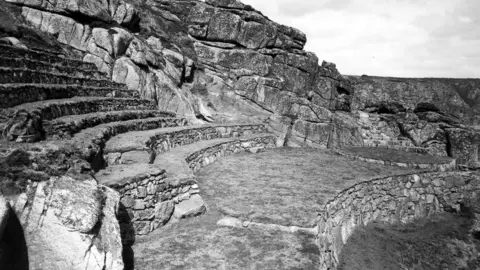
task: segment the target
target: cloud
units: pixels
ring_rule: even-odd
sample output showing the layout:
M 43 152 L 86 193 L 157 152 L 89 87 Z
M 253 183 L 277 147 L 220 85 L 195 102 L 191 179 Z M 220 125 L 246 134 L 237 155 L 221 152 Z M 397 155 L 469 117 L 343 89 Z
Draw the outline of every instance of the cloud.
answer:
M 251 5 L 275 21 L 295 27 L 306 33 L 308 41 L 305 49 L 315 52 L 319 58 L 336 63 L 340 71 L 345 74 L 362 74 L 407 77 L 480 77 L 480 53 L 478 49 L 480 44 L 480 1 L 474 0 L 341 0 L 264 0 L 260 1 L 244 0 L 243 2 Z

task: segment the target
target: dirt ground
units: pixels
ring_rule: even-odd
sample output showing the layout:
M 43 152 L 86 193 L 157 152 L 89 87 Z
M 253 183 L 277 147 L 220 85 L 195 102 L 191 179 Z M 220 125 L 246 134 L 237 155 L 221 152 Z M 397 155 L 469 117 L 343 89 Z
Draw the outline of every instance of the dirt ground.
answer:
M 349 239 L 344 247 L 340 256 L 340 264 L 338 269 L 346 270 L 367 269 L 374 270 L 379 269 L 410 269 L 414 270 L 441 269 L 480 269 L 480 240 L 473 237 L 469 232 L 473 220 L 467 215 L 445 213 L 428 218 L 422 219 L 406 225 L 388 225 L 380 223 L 372 223 L 365 227 L 358 228 Z

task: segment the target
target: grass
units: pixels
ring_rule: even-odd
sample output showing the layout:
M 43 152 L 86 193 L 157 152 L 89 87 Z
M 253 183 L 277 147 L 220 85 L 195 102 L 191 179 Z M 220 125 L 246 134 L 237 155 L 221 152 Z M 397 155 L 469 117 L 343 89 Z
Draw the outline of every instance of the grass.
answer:
M 421 219 L 409 224 L 390 225 L 379 223 L 372 223 L 365 227 L 357 228 L 344 247 L 340 256 L 340 264 L 338 268 L 347 270 L 356 269 L 433 269 L 480 269 L 480 240 L 473 237 L 468 231 L 472 223 L 472 219 L 464 215 L 445 213 L 428 218 Z
M 240 154 L 224 158 L 200 171 L 196 176 L 203 193 L 202 197 L 228 215 L 263 223 L 273 223 L 287 226 L 314 227 L 316 222 L 317 213 L 322 210 L 322 206 L 340 191 L 358 182 L 382 176 L 412 172 L 411 169 L 380 165 L 359 161 L 355 161 L 332 153 L 326 150 L 280 148 L 257 154 Z
M 294 234 L 248 228 L 237 228 L 221 227 L 215 224 L 226 214 L 258 222 L 309 227 L 315 226 L 315 219 L 323 204 L 341 190 L 357 182 L 380 176 L 395 173 L 405 173 L 411 170 L 394 167 L 382 166 L 348 159 L 325 150 L 284 148 L 271 150 L 253 155 L 244 153 L 223 158 L 200 171 L 197 176 L 202 196 L 207 204 L 207 213 L 200 217 L 184 220 L 160 229 L 145 237 L 138 237 L 133 249 L 135 269 L 319 269 L 319 249 L 315 241 L 315 236 L 298 233 Z
M 427 164 L 443 164 L 448 163 L 452 161 L 452 159 L 448 157 L 436 156 L 429 155 L 388 148 L 378 147 L 377 148 L 371 147 L 356 147 L 352 148 L 347 148 L 342 150 L 348 153 L 358 156 L 371 159 L 402 163 Z
M 147 270 L 166 269 L 305 269 L 319 269 L 319 249 L 315 242 L 315 238 L 309 235 L 272 232 L 250 229 L 242 229 L 216 226 L 216 222 L 223 216 L 212 206 L 204 216 L 188 219 L 156 231 L 145 237 L 138 238 L 133 248 L 135 260 L 134 268 Z

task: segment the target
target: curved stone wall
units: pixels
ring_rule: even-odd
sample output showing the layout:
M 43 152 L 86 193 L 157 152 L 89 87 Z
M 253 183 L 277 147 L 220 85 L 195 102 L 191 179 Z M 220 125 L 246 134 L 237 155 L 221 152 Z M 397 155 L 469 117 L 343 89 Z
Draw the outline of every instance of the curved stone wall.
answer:
M 425 217 L 443 211 L 460 211 L 461 204 L 466 200 L 478 196 L 480 189 L 480 174 L 471 172 L 438 172 L 393 176 L 359 183 L 343 191 L 325 205 L 324 211 L 319 215 L 318 230 L 318 243 L 321 251 L 320 255 L 321 269 L 333 269 L 337 266 L 342 248 L 356 227 L 360 225 L 365 225 L 374 220 L 384 221 L 390 223 L 411 221 L 417 218 Z
M 387 161 L 376 159 L 367 158 L 359 156 L 354 155 L 340 150 L 334 150 L 334 152 L 340 155 L 356 160 L 383 165 L 387 165 L 407 168 L 421 169 L 433 171 L 440 171 L 442 172 L 447 171 L 451 171 L 456 169 L 456 160 L 454 159 L 447 163 L 421 163 L 401 162 Z M 406 149 L 401 149 L 404 150 Z

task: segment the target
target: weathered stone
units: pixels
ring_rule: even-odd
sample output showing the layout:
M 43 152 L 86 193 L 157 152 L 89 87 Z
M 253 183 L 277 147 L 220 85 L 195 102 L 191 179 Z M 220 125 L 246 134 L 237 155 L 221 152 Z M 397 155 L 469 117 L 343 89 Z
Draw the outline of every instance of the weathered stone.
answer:
M 98 187 L 94 181 L 79 181 L 66 177 L 53 178 L 48 182 L 40 182 L 36 188 L 30 187 L 29 196 L 24 193 L 16 201 L 13 207 L 23 227 L 27 244 L 30 265 L 40 269 L 123 269 L 122 250 L 119 225 L 116 219 L 119 202 L 119 194 L 105 187 Z M 98 225 L 98 230 L 93 229 Z
M 173 215 L 175 218 L 179 219 L 191 217 L 196 216 L 203 214 L 206 210 L 206 206 L 203 200 L 200 195 L 193 195 L 190 199 L 183 201 L 176 205 L 175 204 L 175 209 Z

